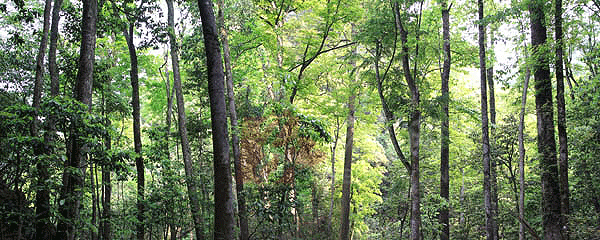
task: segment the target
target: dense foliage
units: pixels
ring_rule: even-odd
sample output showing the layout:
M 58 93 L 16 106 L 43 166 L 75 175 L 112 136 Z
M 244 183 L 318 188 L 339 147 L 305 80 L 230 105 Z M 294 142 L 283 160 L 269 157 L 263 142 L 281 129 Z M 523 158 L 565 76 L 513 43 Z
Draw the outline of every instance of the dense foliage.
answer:
M 237 112 L 237 127 L 226 121 L 229 138 L 213 139 L 212 90 L 205 52 L 215 46 L 205 44 L 198 2 L 176 0 L 174 27 L 168 27 L 165 3 L 152 0 L 98 0 L 98 12 L 91 105 L 76 100 L 82 36 L 82 1 L 53 1 L 60 14 L 57 50 L 58 87 L 54 89 L 47 66 L 52 60 L 43 58 L 42 82 L 36 83 L 36 55 L 43 40 L 44 0 L 14 0 L 0 3 L 0 239 L 41 239 L 39 224 L 47 224 L 46 236 L 55 236 L 59 221 L 74 225 L 74 239 L 175 239 L 218 238 L 215 209 L 224 180 L 215 169 L 213 145 L 217 139 L 230 143 L 232 194 L 234 210 L 245 204 L 245 214 L 235 213 L 235 236 L 248 239 L 339 239 L 345 223 L 349 225 L 351 239 L 444 239 L 440 211 L 448 208 L 450 239 L 482 239 L 493 230 L 503 239 L 547 237 L 546 202 L 542 188 L 549 169 L 540 150 L 557 149 L 549 154 L 559 156 L 559 136 L 553 149 L 538 140 L 539 113 L 536 69 L 549 68 L 552 99 L 557 95 L 555 48 L 563 47 L 568 168 L 568 193 L 569 206 L 560 221 L 566 225 L 561 239 L 600 239 L 600 13 L 599 0 L 566 0 L 562 2 L 562 41 L 554 41 L 555 7 L 550 1 L 484 1 L 483 18 L 478 20 L 476 1 L 364 0 L 227 0 L 213 4 L 215 15 L 224 16 L 224 22 L 216 21 L 221 44 L 227 44 L 227 56 L 223 56 L 225 77 L 232 81 L 234 106 Z M 481 113 L 477 26 L 485 26 L 485 58 L 490 109 Z M 444 119 L 449 120 L 449 199 L 440 194 L 442 128 Z M 442 12 L 450 14 L 448 46 L 452 55 L 448 97 L 443 96 L 441 85 L 445 58 Z M 541 10 L 548 41 L 532 46 L 530 28 L 533 10 Z M 136 91 L 131 84 L 139 78 L 141 149 L 134 146 Z M 490 115 L 489 138 L 490 164 L 484 167 L 482 143 L 482 117 Z M 348 222 L 343 222 L 343 176 L 350 176 Z M 486 215 L 484 176 L 491 168 L 489 196 L 497 209 Z M 524 105 L 524 171 L 520 171 L 520 106 Z M 69 174 L 83 180 L 73 196 L 62 193 Z M 80 167 L 68 166 L 74 140 L 83 151 Z M 74 220 L 60 211 L 74 197 L 81 204 Z M 176 90 L 182 91 L 185 119 L 177 111 Z M 42 192 L 48 192 L 46 216 L 39 214 Z M 232 134 L 239 136 L 239 160 L 234 158 Z M 35 87 L 41 87 L 41 105 L 34 106 Z M 242 219 L 248 224 L 248 236 L 239 233 Z M 187 138 L 183 142 L 178 122 L 183 121 Z M 187 168 L 183 153 L 188 147 L 191 154 Z M 521 193 L 524 203 L 522 215 L 518 212 Z M 181 70 L 174 71 L 172 61 L 179 61 Z M 497 226 L 485 225 L 492 216 Z M 180 89 L 173 83 L 180 73 Z M 547 109 L 559 111 L 555 101 Z M 343 162 L 350 155 L 351 169 Z M 243 191 L 236 192 L 235 184 L 243 185 Z

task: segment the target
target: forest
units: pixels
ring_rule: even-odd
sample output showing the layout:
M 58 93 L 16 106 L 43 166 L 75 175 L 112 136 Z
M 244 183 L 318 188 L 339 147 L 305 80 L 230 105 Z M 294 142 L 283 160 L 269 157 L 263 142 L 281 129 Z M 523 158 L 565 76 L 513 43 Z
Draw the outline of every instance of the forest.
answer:
M 1 0 L 0 4 L 0 239 L 13 240 L 212 239 L 241 240 L 460 239 L 561 239 L 600 239 L 600 0 L 210 0 Z

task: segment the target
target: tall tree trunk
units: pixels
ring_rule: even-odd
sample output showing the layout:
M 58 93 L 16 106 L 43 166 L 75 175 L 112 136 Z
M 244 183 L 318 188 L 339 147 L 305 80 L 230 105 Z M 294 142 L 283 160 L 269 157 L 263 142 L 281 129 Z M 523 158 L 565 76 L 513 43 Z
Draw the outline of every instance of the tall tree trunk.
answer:
M 525 182 L 524 177 L 525 154 L 524 139 L 524 121 L 525 111 L 527 96 L 528 87 L 529 83 L 530 73 L 529 67 L 527 67 L 526 73 L 523 85 L 523 90 L 521 100 L 521 108 L 519 118 L 518 136 L 519 148 L 519 170 L 520 174 L 519 179 L 519 183 L 520 187 L 518 204 L 519 206 L 519 219 L 525 219 L 524 212 L 525 193 L 524 182 Z M 523 221 L 519 221 L 519 240 L 525 240 L 525 227 Z
M 131 102 L 133 110 L 132 114 L 133 120 L 134 150 L 136 154 L 135 162 L 137 173 L 137 218 L 138 222 L 136 228 L 136 235 L 138 240 L 143 240 L 145 235 L 145 219 L 144 215 L 145 207 L 144 199 L 145 179 L 145 169 L 142 154 L 141 129 L 139 92 L 139 83 L 138 62 L 136 48 L 133 41 L 134 33 L 134 24 L 129 22 L 128 29 L 123 32 L 126 39 L 129 53 L 131 69 L 130 70 L 130 74 L 132 90 L 132 98 Z
M 35 239 L 41 240 L 45 240 L 52 237 L 52 230 L 53 226 L 50 219 L 50 192 L 46 183 L 49 178 L 48 165 L 43 158 L 38 158 L 36 164 L 36 168 L 38 172 L 37 179 L 37 187 L 35 205 L 36 209 L 35 226 Z M 36 115 L 31 126 L 31 136 L 35 136 L 40 137 L 39 130 L 39 126 L 40 122 L 37 116 L 41 102 L 41 95 L 44 83 L 43 79 L 44 71 L 44 57 L 46 52 L 48 35 L 50 22 L 51 0 L 45 0 L 42 37 L 40 41 L 40 46 L 36 61 L 35 77 L 33 102 L 32 107 L 35 109 Z M 39 143 L 34 150 L 34 156 L 40 156 L 47 153 L 48 145 L 45 141 Z
M 78 123 L 76 122 L 71 131 L 71 144 L 69 157 L 65 164 L 65 171 L 63 175 L 63 185 L 59 201 L 65 203 L 59 206 L 59 213 L 62 216 L 58 218 L 57 233 L 54 239 L 59 240 L 74 240 L 74 224 L 77 220 L 79 216 L 79 210 L 80 200 L 82 196 L 83 176 L 79 171 L 82 171 L 81 164 L 85 159 L 85 154 L 87 150 L 77 133 Z M 78 70 L 74 92 L 75 99 L 91 107 L 92 89 L 96 36 L 96 24 L 98 7 L 97 0 L 84 0 L 81 30 L 82 34 Z M 76 172 L 66 170 L 70 168 L 75 169 L 80 169 Z
M 407 43 L 407 33 L 401 21 L 398 3 L 396 1 L 394 4 L 395 22 L 400 34 L 402 49 L 401 56 L 404 75 L 405 79 L 410 90 L 411 100 L 410 113 L 408 127 L 410 141 L 411 179 L 410 177 L 411 187 L 410 191 L 411 199 L 411 216 L 410 223 L 411 235 L 410 240 L 420 240 L 421 236 L 420 225 L 421 225 L 420 202 L 420 181 L 419 158 L 420 118 L 421 118 L 420 106 L 420 94 L 418 90 L 414 73 L 411 73 L 409 58 L 409 53 Z M 418 47 L 415 52 L 418 53 Z M 417 38 L 417 45 L 418 43 L 418 36 Z
M 491 176 L 490 174 L 491 194 L 492 213 L 496 218 L 498 215 L 498 196 L 497 169 L 498 155 L 494 149 L 495 147 L 495 141 L 496 140 L 492 140 L 493 144 L 490 145 L 490 168 Z M 496 123 L 496 109 L 494 83 L 494 71 L 493 60 L 487 70 L 487 74 L 486 76 L 488 85 L 489 105 L 489 109 L 491 128 L 491 133 L 492 139 L 494 139 L 495 135 Z M 490 48 L 493 52 L 494 46 L 495 41 L 494 36 L 494 32 L 497 28 L 491 27 L 489 38 Z M 499 239 L 498 232 L 498 225 L 497 221 L 494 221 L 493 230 L 494 228 L 494 239 Z
M 191 212 L 194 223 L 194 227 L 197 239 L 203 239 L 205 238 L 202 226 L 202 217 L 198 197 L 198 193 L 194 178 L 190 148 L 186 124 L 185 103 L 182 88 L 178 56 L 178 49 L 175 36 L 174 11 L 173 0 L 167 0 L 169 32 L 169 37 L 171 52 L 171 58 L 174 81 L 174 87 L 176 94 L 179 133 L 181 141 L 185 172 L 186 176 L 186 184 L 191 208 Z
M 230 123 L 232 131 L 231 135 L 232 149 L 234 160 L 234 165 L 238 211 L 239 225 L 240 231 L 239 236 L 240 240 L 245 240 L 249 239 L 249 233 L 245 200 L 243 192 L 244 186 L 244 179 L 240 160 L 239 137 L 238 123 L 233 85 L 233 79 L 232 66 L 229 46 L 228 41 L 228 35 L 224 18 L 224 12 L 223 14 L 224 5 L 223 0 L 218 0 L 217 3 L 219 7 L 218 16 L 218 20 L 221 27 L 220 31 L 221 39 L 223 46 L 223 55 L 225 70 L 227 91 L 229 106 Z
M 217 28 L 211 0 L 198 0 L 199 9 L 200 9 L 207 61 L 209 97 L 210 101 L 214 162 L 214 199 L 215 203 L 214 208 L 214 239 L 235 239 L 234 227 L 235 227 L 231 178 L 227 124 L 226 107 L 224 89 L 224 74 L 220 51 Z
M 542 224 L 544 232 L 544 239 L 548 240 L 561 239 L 562 226 L 561 221 L 561 209 L 560 192 L 556 154 L 556 147 L 553 117 L 552 86 L 550 78 L 549 63 L 549 51 L 545 50 L 545 46 L 547 37 L 546 32 L 544 7 L 544 2 L 537 0 L 533 0 L 529 4 L 531 31 L 531 37 L 534 60 L 533 68 L 535 83 L 535 88 L 538 140 L 538 149 L 541 172 L 542 196 Z
M 330 198 L 330 207 L 329 209 L 327 230 L 331 235 L 332 225 L 331 227 L 332 221 L 334 204 L 335 184 L 335 161 L 336 163 L 335 153 L 339 136 L 340 124 L 339 119 L 340 118 L 336 117 L 336 126 L 335 135 L 333 143 L 334 144 L 330 147 L 331 151 L 331 161 L 330 159 L 332 172 L 331 175 Z
M 450 42 L 449 23 L 449 10 L 446 0 L 442 1 L 442 10 L 443 34 L 444 46 L 443 44 L 444 56 L 443 69 L 441 78 L 442 104 L 443 113 L 441 127 L 440 179 L 440 196 L 449 204 L 449 145 L 450 141 L 449 130 L 449 103 L 450 99 L 449 90 L 449 82 L 451 62 Z M 449 222 L 449 210 L 447 206 L 440 209 L 439 218 L 439 222 L 441 226 L 440 240 L 448 240 L 450 235 Z
M 344 167 L 342 188 L 341 213 L 340 240 L 349 240 L 351 228 L 350 227 L 349 217 L 350 211 L 351 183 L 351 171 L 353 144 L 355 113 L 355 101 L 356 95 L 353 84 L 356 81 L 352 80 L 350 86 L 350 94 L 347 105 L 348 109 L 347 123 L 346 140 L 345 146 Z
M 562 0 L 555 0 L 555 39 L 556 45 L 555 68 L 557 84 L 557 120 L 559 143 L 559 153 L 560 153 L 558 161 L 561 209 L 563 229 L 566 230 L 564 233 L 564 239 L 569 239 L 568 225 L 569 205 L 568 162 L 568 153 L 565 106 L 564 88 L 563 57 L 563 41 L 562 18 Z
M 495 225 L 495 217 L 492 206 L 492 191 L 490 181 L 491 183 L 490 158 L 489 135 L 488 119 L 487 98 L 486 69 L 485 42 L 485 27 L 483 21 L 484 14 L 483 9 L 483 0 L 478 0 L 478 14 L 480 22 L 478 26 L 479 34 L 479 51 L 480 71 L 481 105 L 481 117 L 482 139 L 482 151 L 484 182 L 483 181 L 484 197 L 484 204 L 486 216 L 486 240 L 496 240 L 497 238 L 494 227 Z

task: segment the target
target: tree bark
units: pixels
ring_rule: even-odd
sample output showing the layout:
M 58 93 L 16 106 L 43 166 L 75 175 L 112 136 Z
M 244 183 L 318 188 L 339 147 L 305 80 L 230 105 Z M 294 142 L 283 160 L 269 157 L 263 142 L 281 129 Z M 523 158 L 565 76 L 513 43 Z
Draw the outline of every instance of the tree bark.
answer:
M 35 203 L 36 212 L 35 219 L 35 239 L 42 240 L 52 238 L 53 226 L 51 222 L 50 205 L 50 192 L 46 182 L 49 178 L 48 165 L 43 158 L 37 158 L 36 167 L 38 173 L 37 178 L 37 187 Z M 31 136 L 40 137 L 39 130 L 40 121 L 38 115 L 41 102 L 41 96 L 44 83 L 43 79 L 44 71 L 44 58 L 47 48 L 47 42 L 50 22 L 51 0 L 45 0 L 42 36 L 40 42 L 40 46 L 36 60 L 34 91 L 32 106 L 36 111 L 31 128 Z M 40 156 L 47 153 L 48 145 L 46 142 L 40 142 L 34 149 L 34 156 Z
M 443 35 L 444 45 L 443 43 L 444 56 L 443 69 L 441 78 L 442 104 L 443 113 L 441 127 L 440 179 L 440 197 L 444 199 L 448 205 L 449 203 L 449 145 L 450 141 L 449 130 L 449 103 L 450 99 L 449 90 L 449 82 L 451 62 L 450 42 L 449 23 L 449 9 L 447 5 L 447 1 L 443 0 L 442 3 L 442 9 Z M 439 218 L 439 222 L 441 226 L 440 237 L 441 240 L 448 240 L 450 235 L 449 222 L 449 206 L 445 206 L 440 209 Z
M 484 197 L 484 204 L 486 216 L 486 240 L 496 240 L 497 238 L 495 231 L 495 217 L 492 206 L 492 197 L 491 180 L 490 157 L 489 136 L 488 117 L 486 73 L 485 39 L 485 27 L 483 21 L 484 14 L 483 9 L 483 0 L 478 0 L 478 10 L 479 22 L 478 26 L 479 36 L 479 50 L 480 72 L 481 104 L 481 117 L 482 139 L 482 149 L 483 171 L 484 177 L 483 181 Z
M 235 224 L 234 219 L 233 198 L 232 193 L 227 124 L 226 108 L 224 90 L 224 74 L 219 45 L 216 23 L 211 1 L 207 0 L 198 0 L 201 17 L 207 59 L 209 98 L 210 102 L 214 161 L 214 199 L 215 203 L 214 208 L 214 239 L 234 239 L 235 235 L 234 228 Z
M 356 95 L 353 84 L 356 81 L 352 80 L 350 86 L 350 94 L 347 105 L 348 109 L 347 123 L 346 140 L 345 146 L 344 167 L 343 181 L 342 186 L 341 215 L 340 240 L 349 240 L 351 228 L 350 227 L 349 217 L 350 211 L 351 185 L 351 171 L 353 144 L 355 113 L 355 101 Z
M 409 53 L 407 43 L 407 33 L 401 21 L 398 3 L 396 1 L 394 5 L 395 21 L 397 29 L 399 30 L 402 48 L 401 57 L 404 76 L 410 91 L 411 99 L 410 113 L 408 127 L 410 141 L 411 179 L 411 187 L 410 191 L 411 199 L 411 214 L 410 225 L 411 233 L 410 240 L 420 240 L 421 236 L 420 227 L 421 223 L 420 204 L 420 181 L 419 158 L 420 120 L 421 116 L 420 107 L 420 95 L 413 73 L 411 73 L 409 58 Z
M 75 126 L 71 129 L 71 150 L 68 158 L 65 164 L 65 171 L 63 175 L 63 184 L 59 201 L 59 211 L 61 217 L 58 218 L 57 233 L 54 239 L 59 240 L 74 240 L 74 224 L 79 216 L 79 210 L 80 200 L 82 196 L 83 177 L 81 164 L 85 159 L 85 154 L 87 150 L 77 133 L 77 128 L 79 123 L 75 122 Z M 95 51 L 97 11 L 98 11 L 97 0 L 84 0 L 81 30 L 82 34 L 78 67 L 79 70 L 77 74 L 74 92 L 75 99 L 91 108 L 92 88 Z M 67 170 L 69 169 L 78 169 L 77 172 Z
M 191 152 L 189 142 L 186 124 L 185 104 L 182 89 L 178 55 L 178 48 L 175 36 L 174 9 L 173 0 L 167 0 L 168 14 L 168 20 L 169 30 L 168 30 L 171 52 L 172 69 L 174 78 L 174 87 L 176 94 L 176 98 L 177 104 L 179 133 L 181 141 L 185 172 L 186 176 L 186 184 L 191 208 L 191 212 L 194 223 L 194 227 L 197 239 L 203 239 L 205 238 L 202 226 L 202 217 L 198 197 L 198 193 L 194 178 L 191 156 Z
M 562 0 L 555 0 L 555 39 L 556 45 L 555 49 L 556 53 L 555 60 L 555 69 L 557 84 L 557 122 L 559 142 L 559 157 L 558 161 L 561 208 L 562 219 L 564 239 L 568 239 L 569 237 L 568 227 L 569 205 L 568 162 L 568 151 L 567 138 L 566 115 L 565 109 L 564 84 L 563 61 L 564 57 L 563 50 L 562 8 Z
M 138 222 L 136 228 L 136 235 L 138 240 L 143 240 L 145 235 L 145 219 L 144 215 L 145 207 L 144 199 L 145 179 L 145 169 L 142 154 L 141 129 L 139 92 L 139 79 L 138 62 L 136 48 L 133 41 L 134 33 L 134 24 L 129 22 L 128 29 L 123 32 L 126 39 L 129 53 L 131 70 L 130 68 L 130 74 L 132 90 L 132 101 L 131 99 L 132 108 L 134 144 L 134 150 L 136 154 L 135 162 L 137 173 L 137 218 Z
M 545 23 L 544 2 L 539 0 L 535 0 L 530 2 L 528 6 L 530 13 L 531 37 L 534 60 L 533 69 L 534 70 L 536 106 L 538 140 L 538 149 L 541 172 L 542 198 L 542 224 L 544 232 L 544 239 L 548 240 L 561 239 L 562 226 L 561 221 L 561 209 L 560 192 L 557 162 L 556 155 L 556 148 L 553 117 L 552 86 L 550 78 L 549 63 L 549 51 L 545 50 L 547 36 Z
M 234 160 L 234 169 L 235 173 L 236 189 L 238 208 L 238 213 L 240 233 L 239 234 L 240 240 L 245 240 L 249 239 L 249 233 L 245 199 L 243 191 L 244 187 L 244 180 L 240 158 L 238 122 L 236 108 L 233 85 L 233 79 L 232 66 L 229 46 L 228 41 L 228 35 L 225 23 L 223 10 L 224 6 L 223 0 L 218 0 L 217 3 L 219 7 L 218 16 L 218 20 L 221 26 L 221 39 L 223 46 L 223 55 L 225 70 L 227 91 L 229 106 L 230 123 L 232 131 L 231 135 L 232 149 Z

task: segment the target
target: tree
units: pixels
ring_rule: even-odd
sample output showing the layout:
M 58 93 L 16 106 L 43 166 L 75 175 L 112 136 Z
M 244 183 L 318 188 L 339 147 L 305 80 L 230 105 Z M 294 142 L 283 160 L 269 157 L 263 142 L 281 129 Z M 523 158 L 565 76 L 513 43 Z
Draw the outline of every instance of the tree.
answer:
M 350 76 L 352 79 L 350 82 L 349 91 L 350 91 L 347 104 L 348 114 L 346 122 L 347 124 L 345 148 L 344 161 L 344 167 L 342 189 L 341 212 L 340 240 L 349 240 L 351 231 L 349 218 L 350 214 L 351 187 L 352 161 L 354 134 L 355 110 L 355 101 L 356 97 L 355 82 L 355 74 L 356 69 L 355 68 Z M 352 62 L 351 66 L 355 67 L 356 63 Z M 356 47 L 353 52 L 356 53 Z
M 229 104 L 230 122 L 232 131 L 231 135 L 232 151 L 234 159 L 234 166 L 238 207 L 238 213 L 240 232 L 239 240 L 245 240 L 249 239 L 249 234 L 245 199 L 243 191 L 244 191 L 244 181 L 240 159 L 239 138 L 238 122 L 236 108 L 233 85 L 233 78 L 231 56 L 229 47 L 227 29 L 225 23 L 223 10 L 224 6 L 223 0 L 219 0 L 217 3 L 219 7 L 218 16 L 218 20 L 221 27 L 220 32 L 221 38 L 223 45 L 223 54 L 225 69 L 228 102 Z
M 180 135 L 186 178 L 186 182 L 191 209 L 190 208 L 192 216 L 197 239 L 204 239 L 198 193 L 194 178 L 191 155 L 191 150 L 189 145 L 186 116 L 185 111 L 185 105 L 182 88 L 178 56 L 179 52 L 175 36 L 174 11 L 173 0 L 167 0 L 168 16 L 168 32 L 171 51 L 171 61 L 173 70 L 174 82 L 174 87 L 176 92 L 176 96 L 178 117 L 179 137 Z
M 224 74 L 218 38 L 218 33 L 211 1 L 207 0 L 198 0 L 198 6 L 200 10 L 206 55 L 206 59 L 208 71 L 208 88 L 210 103 L 213 146 L 214 166 L 214 239 L 234 239 L 234 215 L 230 165 L 226 115 L 226 108 L 224 92 Z
M 557 162 L 556 155 L 556 148 L 553 117 L 552 86 L 550 78 L 549 63 L 549 53 L 547 49 L 546 42 L 547 37 L 546 32 L 544 6 L 544 1 L 533 0 L 529 3 L 528 7 L 530 14 L 530 18 L 532 53 L 534 59 L 532 69 L 534 73 L 537 125 L 537 130 L 538 134 L 537 141 L 540 166 L 541 171 L 540 175 L 542 188 L 541 194 L 542 194 L 541 210 L 542 214 L 542 224 L 544 232 L 544 239 L 550 240 L 555 239 L 562 239 L 561 208 L 560 193 Z
M 54 239 L 58 240 L 62 240 L 66 239 L 71 240 L 75 238 L 74 230 L 75 224 L 79 215 L 79 208 L 83 185 L 82 162 L 85 161 L 86 148 L 83 139 L 80 138 L 77 127 L 81 124 L 76 121 L 71 131 L 71 152 L 65 164 L 65 168 L 63 178 L 63 185 L 60 196 L 59 202 L 64 202 L 59 207 L 60 218 L 58 218 L 57 233 Z M 95 54 L 96 32 L 96 25 L 98 6 L 96 0 L 85 0 L 83 3 L 83 11 L 81 29 L 82 36 L 81 40 L 80 53 L 76 85 L 73 91 L 76 100 L 91 108 L 92 86 Z
M 555 70 L 557 85 L 556 84 L 557 92 L 556 98 L 557 100 L 557 125 L 559 141 L 559 158 L 558 160 L 559 176 L 561 209 L 563 229 L 567 230 L 564 234 L 565 239 L 568 239 L 568 225 L 569 207 L 570 206 L 569 199 L 568 165 L 568 150 L 566 118 L 564 88 L 563 57 L 564 59 L 563 48 L 562 11 L 562 0 L 555 0 L 554 4 L 555 10 L 554 16 L 555 32 Z
M 485 24 L 483 21 L 484 15 L 483 8 L 484 10 L 483 0 L 477 0 L 479 21 L 478 25 L 479 37 L 478 41 L 479 43 L 480 80 L 481 96 L 481 118 L 482 140 L 482 148 L 483 170 L 484 178 L 483 182 L 484 194 L 484 201 L 486 220 L 486 236 L 488 240 L 497 240 L 497 233 L 494 226 L 496 224 L 494 212 L 492 206 L 492 193 L 490 163 L 489 129 L 488 124 L 487 93 L 486 78 L 485 33 Z
M 36 225 L 35 238 L 39 240 L 51 238 L 53 233 L 53 225 L 51 224 L 50 201 L 50 192 L 46 184 L 49 177 L 47 164 L 41 155 L 46 152 L 47 145 L 41 141 L 34 149 L 34 154 L 39 157 L 36 164 L 36 168 L 38 169 L 38 174 L 37 178 L 38 190 L 36 194 Z M 43 86 L 44 84 L 44 58 L 47 48 L 47 41 L 50 22 L 51 0 L 46 0 L 44 10 L 42 37 L 41 37 L 39 50 L 36 60 L 35 77 L 32 108 L 33 106 L 35 113 L 33 123 L 31 126 L 31 136 L 36 137 L 41 137 L 39 130 L 40 121 L 38 118 L 38 114 L 40 107 Z
M 411 233 L 410 240 L 421 240 L 421 234 L 420 227 L 421 223 L 420 200 L 420 177 L 419 166 L 420 122 L 421 118 L 420 103 L 420 95 L 416 80 L 416 69 L 412 72 L 410 68 L 409 53 L 407 44 L 408 40 L 407 38 L 408 34 L 401 20 L 398 2 L 394 2 L 395 23 L 400 35 L 402 49 L 401 53 L 402 67 L 405 79 L 409 88 L 411 97 L 410 104 L 410 113 L 408 127 L 410 142 L 410 157 L 411 169 L 410 176 L 411 187 L 410 191 L 411 201 L 411 214 L 410 225 Z M 419 34 L 420 20 L 420 14 L 418 25 L 416 32 L 416 40 L 415 55 L 418 55 Z M 419 9 L 422 10 L 423 2 L 419 2 L 420 6 Z
M 440 166 L 440 195 L 449 205 L 449 145 L 450 141 L 449 136 L 449 102 L 450 98 L 449 91 L 449 83 L 451 62 L 450 41 L 449 13 L 450 9 L 447 5 L 447 0 L 441 1 L 443 28 L 443 35 L 444 45 L 443 43 L 444 55 L 443 68 L 441 77 L 442 105 L 441 139 Z M 441 226 L 440 240 L 448 240 L 450 236 L 449 210 L 448 205 L 444 205 L 440 210 L 439 217 L 439 222 Z

